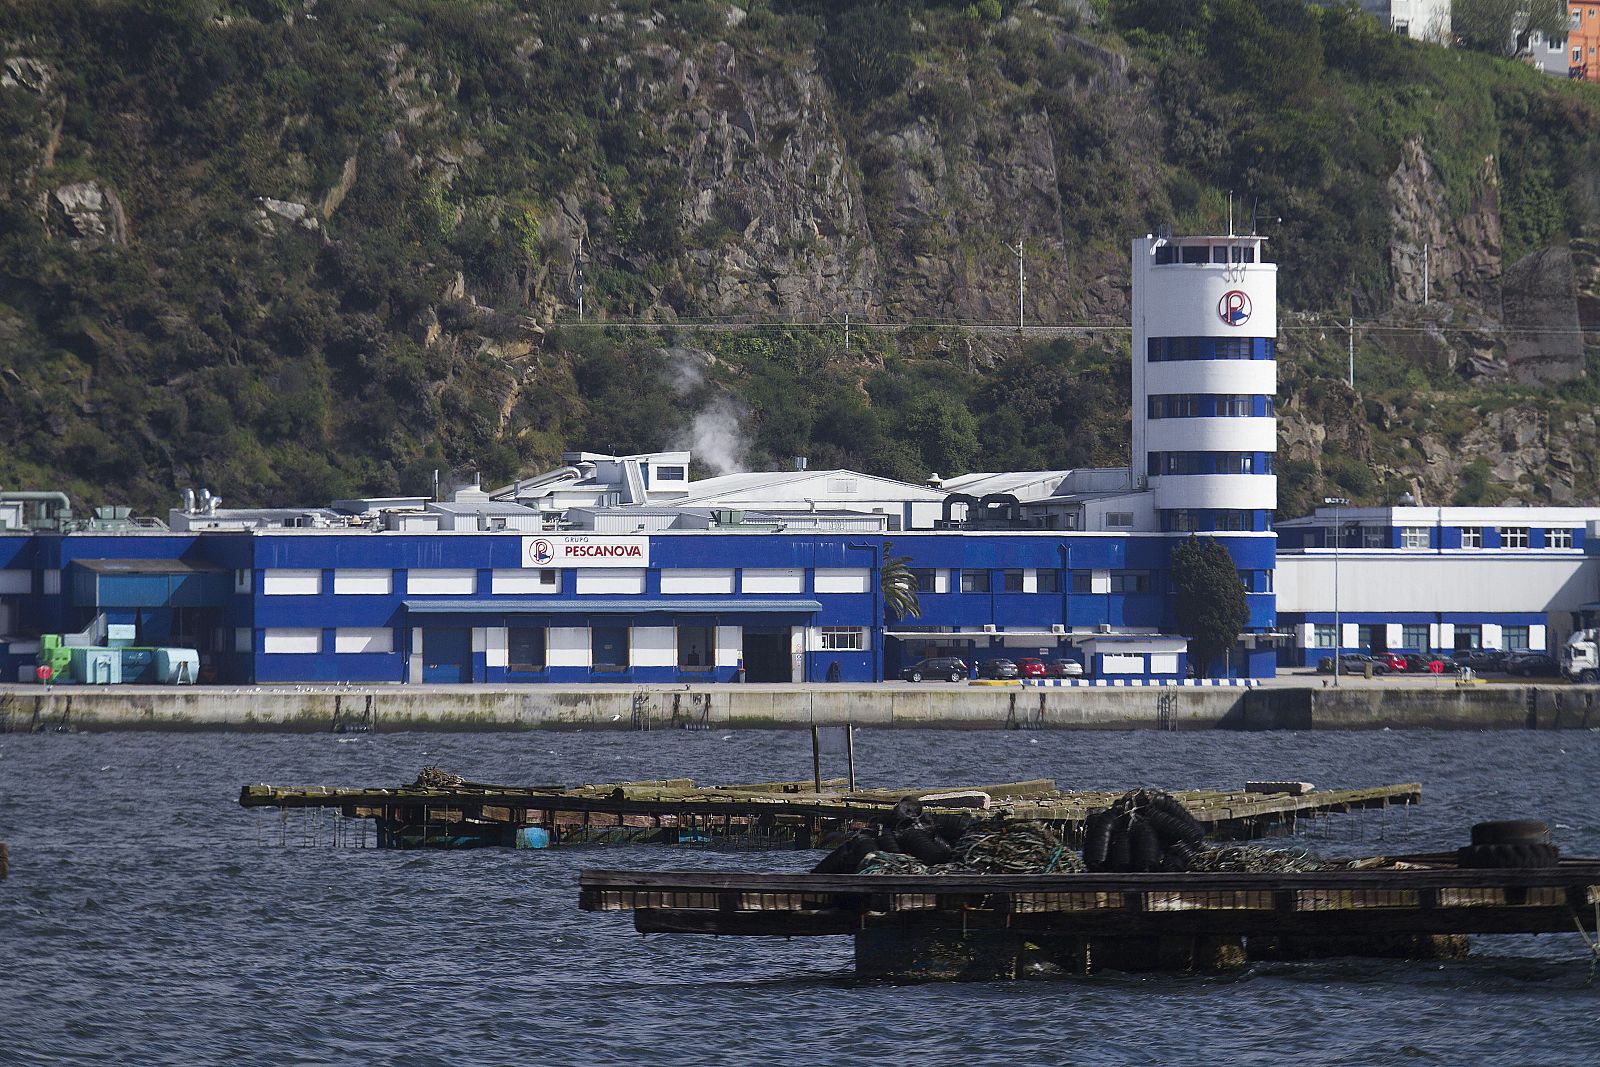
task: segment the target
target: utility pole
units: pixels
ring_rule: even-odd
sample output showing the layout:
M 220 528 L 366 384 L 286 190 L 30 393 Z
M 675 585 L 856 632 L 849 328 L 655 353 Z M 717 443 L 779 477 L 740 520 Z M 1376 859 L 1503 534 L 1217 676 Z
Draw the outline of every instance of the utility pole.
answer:
M 844 319 L 844 349 L 847 354 L 850 350 L 850 314 L 847 307 Z
M 1354 322 L 1352 315 L 1349 320 L 1348 327 L 1349 333 L 1348 346 L 1348 384 L 1352 391 L 1354 390 Z
M 1334 531 L 1334 573 L 1333 577 L 1334 629 L 1333 662 L 1333 686 L 1338 687 L 1341 670 L 1342 656 L 1342 632 L 1339 602 L 1339 565 L 1342 536 L 1342 507 L 1349 505 L 1349 499 L 1341 497 L 1324 497 L 1324 504 L 1334 507 L 1335 524 Z
M 1024 291 L 1024 262 L 1023 258 L 1024 244 L 1019 234 L 1019 242 L 1013 247 L 1008 244 L 1007 247 L 1016 255 L 1018 262 L 1018 330 L 1019 334 L 1023 331 L 1024 319 L 1023 303 Z
M 584 238 L 580 233 L 575 258 L 575 288 L 580 322 L 584 320 L 585 306 L 585 289 L 582 260 Z

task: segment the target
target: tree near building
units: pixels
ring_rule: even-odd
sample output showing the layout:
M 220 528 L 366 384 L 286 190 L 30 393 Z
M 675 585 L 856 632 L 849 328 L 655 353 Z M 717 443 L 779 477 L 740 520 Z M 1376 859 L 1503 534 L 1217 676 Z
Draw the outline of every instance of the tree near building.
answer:
M 1191 535 L 1188 540 L 1177 545 L 1171 552 L 1171 569 L 1174 592 L 1174 610 L 1178 631 L 1190 639 L 1190 659 L 1198 676 L 1205 676 L 1212 661 L 1233 645 L 1249 618 L 1245 590 L 1232 557 L 1224 546 L 1213 538 L 1199 539 Z
M 907 617 L 920 617 L 920 606 L 917 580 L 909 567 L 910 557 L 892 555 L 892 542 L 885 541 L 882 548 L 883 558 L 880 573 L 880 587 L 886 612 L 895 620 Z
M 1451 25 L 1454 33 L 1464 46 L 1491 54 L 1512 57 L 1527 48 L 1531 33 L 1540 32 L 1548 39 L 1565 37 L 1568 24 L 1566 0 L 1451 0 Z

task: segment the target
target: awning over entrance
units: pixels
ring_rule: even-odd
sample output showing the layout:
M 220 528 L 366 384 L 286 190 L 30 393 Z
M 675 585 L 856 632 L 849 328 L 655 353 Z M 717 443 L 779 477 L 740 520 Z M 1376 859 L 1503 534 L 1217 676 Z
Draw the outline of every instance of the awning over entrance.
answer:
M 500 613 L 523 614 L 629 614 L 652 613 L 701 614 L 713 613 L 808 614 L 822 610 L 820 602 L 814 600 L 716 599 L 685 597 L 584 597 L 579 599 L 557 598 L 527 599 L 408 599 L 403 602 L 407 612 L 422 614 Z

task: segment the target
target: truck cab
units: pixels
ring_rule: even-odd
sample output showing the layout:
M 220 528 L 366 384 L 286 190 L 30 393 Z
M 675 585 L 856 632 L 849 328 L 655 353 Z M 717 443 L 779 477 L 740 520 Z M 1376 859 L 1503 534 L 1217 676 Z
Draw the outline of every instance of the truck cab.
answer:
M 1594 629 L 1583 629 L 1573 633 L 1561 650 L 1560 663 L 1562 675 L 1569 679 L 1584 684 L 1596 684 L 1600 678 L 1600 632 Z

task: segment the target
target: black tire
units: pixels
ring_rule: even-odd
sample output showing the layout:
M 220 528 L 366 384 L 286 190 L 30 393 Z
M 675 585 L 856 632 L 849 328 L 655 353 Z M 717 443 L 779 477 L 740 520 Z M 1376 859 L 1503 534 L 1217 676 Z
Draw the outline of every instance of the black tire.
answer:
M 910 672 L 908 679 L 912 682 L 921 682 L 923 678 L 922 672 L 914 670 Z
M 877 835 L 858 834 L 845 841 L 825 857 L 813 868 L 811 873 L 820 874 L 852 874 L 858 871 L 867 854 L 877 849 Z
M 922 819 L 923 810 L 921 802 L 916 797 L 908 796 L 898 801 L 890 813 L 886 823 L 897 832 L 901 829 Z
M 930 816 L 928 821 L 934 833 L 949 846 L 954 847 L 971 826 L 973 819 L 965 813 L 949 813 Z
M 1116 819 L 1112 826 L 1106 858 L 1106 870 L 1113 872 L 1125 872 L 1130 870 L 1132 861 L 1130 828 L 1127 817 Z
M 1593 685 L 1600 681 L 1600 676 L 1594 669 L 1586 669 L 1580 672 L 1578 679 L 1579 683 L 1585 685 Z
M 1543 821 L 1527 819 L 1485 821 L 1472 826 L 1471 833 L 1471 843 L 1475 846 L 1523 843 L 1549 843 L 1551 839 L 1548 825 Z
M 1160 866 L 1162 850 L 1158 836 L 1154 828 L 1148 820 L 1136 817 L 1133 821 L 1129 834 L 1130 850 L 1130 870 L 1134 872 L 1148 872 L 1157 870 Z
M 921 826 L 912 826 L 896 833 L 895 837 L 899 851 L 929 865 L 935 865 L 949 862 L 954 854 L 951 848 L 930 830 Z
M 1108 851 L 1115 817 L 1110 810 L 1093 812 L 1086 818 L 1083 857 L 1087 868 L 1094 873 L 1107 870 Z
M 1464 868 L 1489 869 L 1545 869 L 1556 866 L 1559 860 L 1559 850 L 1553 844 L 1534 842 L 1520 842 L 1465 846 L 1457 850 L 1457 864 Z
M 1180 818 L 1169 811 L 1153 806 L 1143 814 L 1158 837 L 1163 848 L 1167 848 L 1178 843 L 1196 843 L 1204 839 L 1204 830 L 1191 817 Z
M 956 672 L 952 672 L 948 677 L 948 680 L 953 683 L 961 681 L 963 676 Z

